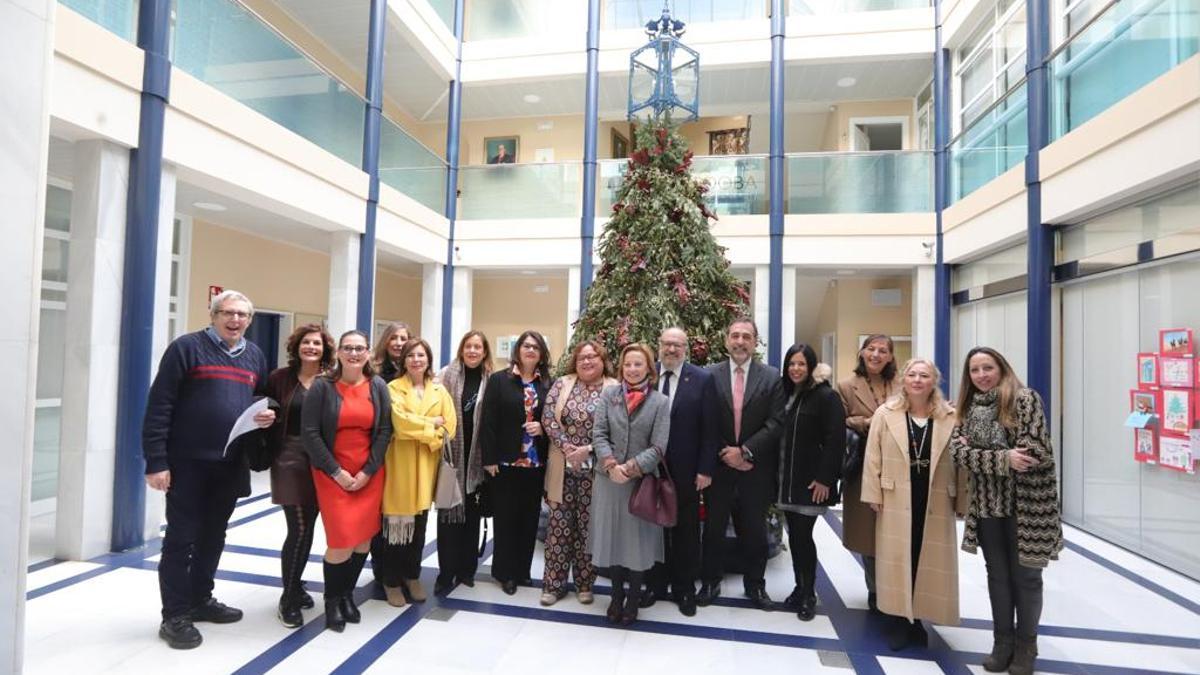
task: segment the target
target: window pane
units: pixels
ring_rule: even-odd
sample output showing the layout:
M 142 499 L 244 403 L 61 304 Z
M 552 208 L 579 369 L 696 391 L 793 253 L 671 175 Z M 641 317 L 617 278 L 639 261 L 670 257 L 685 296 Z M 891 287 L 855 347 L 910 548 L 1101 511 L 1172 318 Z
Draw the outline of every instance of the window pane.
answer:
M 53 237 L 43 237 L 43 254 L 42 281 L 48 281 L 66 283 L 68 279 L 69 241 Z
M 40 320 L 36 393 L 37 399 L 56 399 L 62 396 L 65 353 L 65 326 L 66 314 L 65 310 L 43 308 L 40 312 Z
M 998 37 L 999 46 L 1001 50 L 1000 59 L 1002 63 L 1007 63 L 1026 51 L 1026 15 L 1024 5 L 1004 24 Z
M 53 407 L 40 407 L 35 410 L 35 419 L 31 500 L 36 501 L 57 497 L 57 485 L 61 427 L 61 406 Z
M 46 198 L 45 228 L 62 232 L 70 232 L 70 213 L 71 191 L 48 184 Z
M 982 52 L 962 73 L 961 77 L 963 102 L 970 102 L 981 92 L 992 87 L 993 72 L 992 50 L 990 46 L 984 48 Z

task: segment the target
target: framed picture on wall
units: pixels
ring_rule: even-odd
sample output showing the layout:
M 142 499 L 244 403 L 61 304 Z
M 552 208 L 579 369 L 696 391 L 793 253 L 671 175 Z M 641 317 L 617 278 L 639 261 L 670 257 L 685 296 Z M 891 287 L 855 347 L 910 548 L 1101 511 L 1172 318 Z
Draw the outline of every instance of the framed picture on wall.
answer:
M 517 162 L 519 150 L 519 136 L 505 136 L 484 138 L 486 164 L 512 164 Z
M 1153 415 L 1159 415 L 1160 405 L 1159 397 L 1161 392 L 1149 390 L 1130 390 L 1130 412 Z
M 1193 330 L 1186 328 L 1175 328 L 1171 329 L 1160 330 L 1160 356 L 1190 356 L 1194 354 Z
M 1159 376 L 1160 384 L 1165 387 L 1175 387 L 1192 388 L 1195 382 L 1194 359 L 1182 357 L 1171 357 L 1165 356 L 1159 359 Z
M 629 156 L 629 140 L 614 127 L 611 131 L 611 159 L 623 159 Z
M 1194 417 L 1194 399 L 1192 389 L 1180 389 L 1166 388 L 1161 391 L 1160 411 L 1161 429 L 1163 434 L 1187 437 Z
M 1136 461 L 1146 463 L 1156 463 L 1159 451 L 1159 443 L 1157 434 L 1151 429 L 1135 429 L 1135 436 L 1134 457 Z
M 1139 353 L 1137 356 L 1137 378 L 1139 386 L 1158 386 L 1159 382 L 1159 363 L 1157 354 L 1153 353 Z

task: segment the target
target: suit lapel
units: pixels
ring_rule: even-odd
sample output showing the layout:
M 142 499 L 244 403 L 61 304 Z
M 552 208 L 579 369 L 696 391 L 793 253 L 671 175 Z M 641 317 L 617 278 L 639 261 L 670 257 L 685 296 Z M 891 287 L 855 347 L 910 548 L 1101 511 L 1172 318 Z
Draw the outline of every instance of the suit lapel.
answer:
M 726 407 L 731 413 L 731 420 L 733 407 L 732 394 L 732 384 L 729 365 L 729 361 L 722 361 L 715 370 L 714 376 L 717 378 L 718 388 L 724 400 Z
M 853 390 L 855 395 L 867 410 L 874 410 L 877 406 L 874 397 L 865 378 L 857 377 L 853 379 Z

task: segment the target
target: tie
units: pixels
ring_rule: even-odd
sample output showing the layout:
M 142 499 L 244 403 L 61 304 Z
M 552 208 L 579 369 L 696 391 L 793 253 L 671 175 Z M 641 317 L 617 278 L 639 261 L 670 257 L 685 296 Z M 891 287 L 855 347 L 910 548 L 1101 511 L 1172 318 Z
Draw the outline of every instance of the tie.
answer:
M 663 373 L 663 379 L 662 394 L 670 399 L 671 393 L 671 388 L 670 379 L 674 373 L 669 370 Z
M 741 424 L 743 402 L 745 391 L 745 373 L 742 366 L 738 366 L 735 370 L 735 376 L 733 384 L 733 409 L 735 433 L 735 442 L 740 442 L 741 438 L 740 430 Z

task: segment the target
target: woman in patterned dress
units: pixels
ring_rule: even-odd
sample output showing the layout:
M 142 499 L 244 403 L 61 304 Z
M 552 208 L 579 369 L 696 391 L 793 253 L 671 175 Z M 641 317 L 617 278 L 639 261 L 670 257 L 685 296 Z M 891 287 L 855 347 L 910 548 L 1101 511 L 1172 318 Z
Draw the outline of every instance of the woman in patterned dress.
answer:
M 542 423 L 551 443 L 545 482 L 546 499 L 550 509 L 545 545 L 545 562 L 541 605 L 552 605 L 566 595 L 566 583 L 573 567 L 576 594 L 581 604 L 591 604 L 595 598 L 591 589 L 597 575 L 586 547 L 592 489 L 592 435 L 595 407 L 603 387 L 617 383 L 606 376 L 611 373 L 611 364 L 602 343 L 587 339 L 576 346 L 568 361 L 565 374 L 551 387 L 543 410 Z

